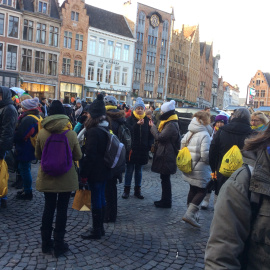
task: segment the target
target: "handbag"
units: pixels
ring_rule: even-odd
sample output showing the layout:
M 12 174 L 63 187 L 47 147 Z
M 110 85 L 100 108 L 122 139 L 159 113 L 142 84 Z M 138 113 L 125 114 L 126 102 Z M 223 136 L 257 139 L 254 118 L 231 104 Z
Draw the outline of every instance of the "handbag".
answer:
M 83 190 L 77 190 L 75 195 L 73 203 L 72 208 L 79 211 L 90 211 L 91 209 L 91 191 L 86 189 L 81 189 Z

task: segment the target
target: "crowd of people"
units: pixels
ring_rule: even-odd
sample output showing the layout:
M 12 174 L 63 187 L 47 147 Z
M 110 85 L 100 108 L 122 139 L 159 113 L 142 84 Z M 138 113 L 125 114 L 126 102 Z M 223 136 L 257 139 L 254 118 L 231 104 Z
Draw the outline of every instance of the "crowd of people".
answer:
M 15 187 L 22 188 L 16 195 L 17 200 L 33 200 L 31 164 L 34 160 L 41 160 L 36 183 L 36 190 L 44 193 L 45 203 L 41 224 L 42 252 L 51 253 L 58 257 L 69 249 L 64 239 L 66 228 L 68 204 L 72 193 L 80 188 L 90 188 L 91 195 L 92 226 L 80 236 L 84 239 L 99 239 L 105 235 L 104 222 L 115 222 L 117 217 L 117 183 L 124 182 L 123 199 L 127 200 L 130 196 L 132 181 L 134 174 L 134 196 L 140 200 L 144 199 L 142 184 L 143 167 L 152 158 L 151 172 L 160 174 L 161 184 L 161 198 L 153 203 L 156 208 L 172 208 L 171 176 L 177 172 L 176 160 L 179 150 L 188 147 L 191 157 L 191 172 L 181 174 L 190 187 L 187 197 L 187 209 L 181 220 L 199 229 L 199 211 L 208 209 L 211 194 L 214 190 L 214 216 L 210 231 L 210 237 L 206 248 L 205 263 L 206 269 L 259 269 L 265 269 L 269 266 L 270 198 L 270 130 L 268 117 L 262 112 L 251 113 L 245 108 L 237 109 L 229 119 L 225 113 L 218 114 L 212 123 L 209 109 L 199 111 L 193 115 L 186 134 L 180 134 L 180 123 L 175 108 L 175 101 L 165 102 L 156 110 L 152 105 L 148 110 L 139 96 L 131 109 L 125 104 L 119 104 L 115 97 L 99 95 L 91 104 L 84 100 L 66 97 L 60 100 L 32 98 L 27 92 L 20 96 L 18 101 L 15 94 L 8 88 L 0 86 L 0 160 L 5 159 L 6 154 L 14 148 L 15 157 L 18 164 Z M 126 153 L 125 165 L 117 169 L 109 168 L 105 160 L 108 142 L 108 133 L 116 135 L 125 147 Z M 220 171 L 224 156 L 235 145 L 242 151 L 244 165 L 229 177 L 224 176 Z M 1 198 L 1 208 L 7 208 L 7 196 Z M 56 214 L 54 229 L 53 224 L 55 210 Z

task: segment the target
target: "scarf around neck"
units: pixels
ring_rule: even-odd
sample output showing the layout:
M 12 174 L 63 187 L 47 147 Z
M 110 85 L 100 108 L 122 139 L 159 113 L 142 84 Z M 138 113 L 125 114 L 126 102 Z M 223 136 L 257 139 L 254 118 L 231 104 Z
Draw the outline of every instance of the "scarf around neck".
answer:
M 144 118 L 146 114 L 145 113 L 144 111 L 143 115 L 139 115 L 134 111 L 133 110 L 133 114 L 136 118 L 136 119 L 140 120 Z
M 159 125 L 158 130 L 160 133 L 163 129 L 165 124 L 170 121 L 177 120 L 178 122 L 178 118 L 177 114 L 175 114 L 171 115 L 167 120 L 162 120 Z
M 109 105 L 107 105 L 106 107 L 105 105 L 106 111 L 114 109 L 117 109 L 117 106 Z
M 264 124 L 261 124 L 257 126 L 251 126 L 252 130 L 263 131 L 265 127 Z

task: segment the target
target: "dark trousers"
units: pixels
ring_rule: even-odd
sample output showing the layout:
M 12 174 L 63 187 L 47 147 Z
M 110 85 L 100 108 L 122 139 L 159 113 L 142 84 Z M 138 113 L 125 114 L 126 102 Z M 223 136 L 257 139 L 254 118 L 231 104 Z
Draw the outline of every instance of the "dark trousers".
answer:
M 217 182 L 215 191 L 215 195 L 218 195 L 220 190 L 223 185 L 228 179 L 229 178 L 224 176 L 218 172 L 217 175 Z
M 61 232 L 65 231 L 67 219 L 67 210 L 69 202 L 71 192 L 64 192 L 58 193 L 44 192 L 45 198 L 45 205 L 42 220 L 42 230 L 51 230 L 55 211 L 55 209 L 57 209 L 56 216 L 55 227 L 55 231 L 57 232 Z
M 104 182 L 97 182 L 89 183 L 89 185 L 91 192 L 91 199 L 92 209 L 100 209 L 104 207 L 105 207 L 106 203 L 105 196 L 105 191 L 106 181 L 102 181 Z
M 117 216 L 117 180 L 118 178 L 119 177 L 115 176 L 114 177 L 106 182 L 105 194 L 106 204 L 105 216 L 105 220 L 115 221 L 115 220 Z
M 192 203 L 198 206 L 199 206 L 202 201 L 204 198 L 207 192 L 207 189 L 205 188 L 201 188 L 194 186 L 190 185 L 190 189 L 188 194 L 187 203 L 187 204 Z
M 171 204 L 172 200 L 171 183 L 170 179 L 170 175 L 166 175 L 162 174 L 160 176 L 161 180 L 162 192 L 162 196 L 161 200 L 165 203 Z

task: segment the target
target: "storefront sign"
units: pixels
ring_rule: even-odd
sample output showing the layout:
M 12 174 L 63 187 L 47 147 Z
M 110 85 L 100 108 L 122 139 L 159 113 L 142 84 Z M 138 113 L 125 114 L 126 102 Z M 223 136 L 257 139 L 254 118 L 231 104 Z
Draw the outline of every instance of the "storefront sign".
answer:
M 119 65 L 119 62 L 116 61 L 111 59 L 100 59 L 100 62 L 113 64 L 118 65 Z

